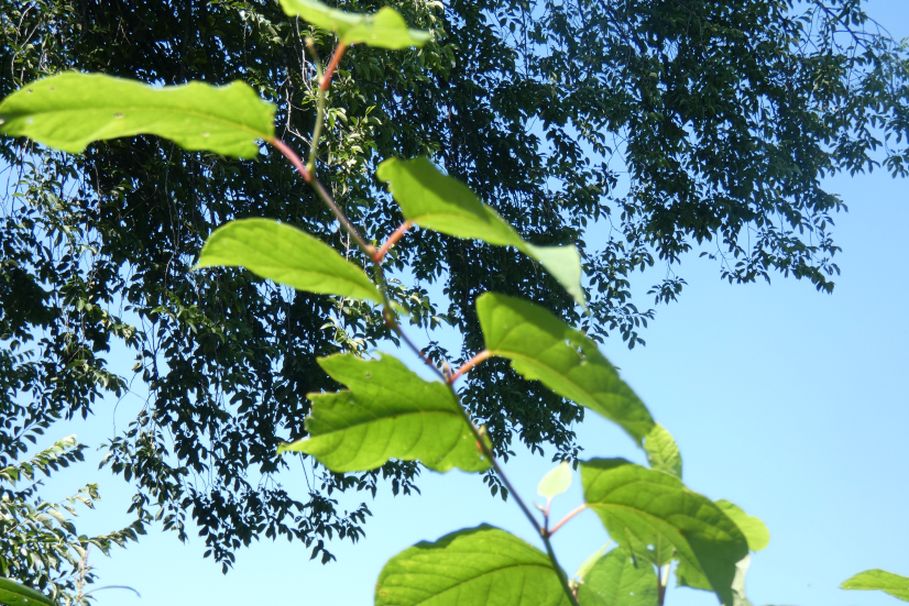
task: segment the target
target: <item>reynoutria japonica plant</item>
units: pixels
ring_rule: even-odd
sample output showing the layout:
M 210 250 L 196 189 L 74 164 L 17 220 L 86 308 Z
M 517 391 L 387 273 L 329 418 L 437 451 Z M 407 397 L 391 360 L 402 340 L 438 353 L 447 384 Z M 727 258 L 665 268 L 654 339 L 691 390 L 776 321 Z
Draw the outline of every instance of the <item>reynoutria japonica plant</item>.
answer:
M 252 160 L 262 152 L 261 141 L 282 155 L 332 214 L 357 250 L 348 256 L 296 227 L 266 218 L 247 218 L 228 222 L 208 236 L 195 268 L 240 267 L 293 289 L 375 305 L 394 340 L 413 352 L 436 376 L 426 381 L 395 356 L 342 353 L 318 359 L 319 366 L 346 390 L 310 394 L 311 412 L 306 421 L 307 437 L 281 447 L 282 452 L 308 454 L 335 473 L 373 471 L 391 459 L 416 461 L 435 471 L 494 472 L 540 540 L 536 546 L 491 525 L 462 529 L 404 551 L 387 562 L 376 584 L 375 603 L 382 606 L 491 604 L 537 606 L 575 605 L 650 606 L 664 603 L 672 571 L 681 585 L 713 592 L 724 605 L 745 605 L 744 577 L 751 552 L 764 548 L 769 537 L 763 524 L 728 501 L 713 501 L 684 486 L 679 448 L 589 338 L 537 303 L 494 292 L 483 293 L 474 301 L 485 346 L 458 369 L 434 362 L 405 331 L 409 316 L 406 306 L 395 299 L 382 265 L 390 250 L 416 228 L 515 249 L 535 261 L 583 308 L 582 266 L 575 246 L 537 246 L 523 239 L 496 211 L 426 157 L 384 159 L 375 174 L 400 207 L 401 225 L 378 244 L 366 240 L 319 178 L 319 145 L 332 78 L 350 46 L 357 44 L 394 50 L 423 46 L 430 34 L 409 28 L 400 14 L 388 7 L 370 15 L 341 12 L 314 0 L 280 0 L 285 13 L 338 36 L 333 54 L 316 76 L 316 115 L 307 153 L 300 153 L 275 135 L 275 108 L 241 81 L 218 87 L 196 81 L 176 87 L 158 87 L 106 75 L 69 72 L 34 81 L 0 103 L 0 130 L 70 153 L 79 153 L 95 141 L 144 134 L 166 138 L 185 148 Z M 517 493 L 499 464 L 484 428 L 477 425 L 459 399 L 458 379 L 491 357 L 506 358 L 517 373 L 619 425 L 645 452 L 649 467 L 616 458 L 579 461 L 584 501 L 562 520 L 550 520 L 551 500 L 568 489 L 576 469 L 564 462 L 541 479 L 536 507 Z M 575 575 L 561 568 L 550 538 L 584 508 L 596 512 L 615 548 L 594 555 Z M 0 584 L 0 602 L 15 604 L 53 603 L 46 598 L 7 580 Z

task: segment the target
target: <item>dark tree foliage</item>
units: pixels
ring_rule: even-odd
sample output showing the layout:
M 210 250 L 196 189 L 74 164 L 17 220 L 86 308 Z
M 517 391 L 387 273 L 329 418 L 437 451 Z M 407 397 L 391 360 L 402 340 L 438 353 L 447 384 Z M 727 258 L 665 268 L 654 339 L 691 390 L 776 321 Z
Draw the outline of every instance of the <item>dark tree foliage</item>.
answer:
M 807 279 L 820 290 L 831 290 L 836 272 L 832 219 L 843 203 L 821 185 L 826 175 L 876 168 L 907 173 L 907 52 L 866 16 L 859 0 L 579 0 L 524 2 L 400 0 L 394 3 L 412 24 L 433 30 L 436 40 L 420 51 L 389 52 L 354 47 L 333 84 L 320 172 L 338 200 L 369 236 L 381 241 L 402 219 L 371 175 L 382 157 L 426 154 L 471 186 L 535 244 L 577 243 L 584 250 L 591 314 L 578 317 L 566 295 L 535 266 L 515 253 L 418 232 L 396 249 L 390 262 L 407 278 L 399 293 L 415 311 L 416 332 L 448 322 L 465 336 L 465 351 L 450 353 L 452 363 L 480 347 L 472 301 L 481 291 L 495 290 L 535 299 L 583 324 L 597 338 L 616 333 L 633 346 L 654 310 L 632 297 L 631 280 L 640 270 L 659 265 L 669 276 L 649 291 L 656 303 L 675 300 L 685 283 L 673 270 L 689 252 L 711 255 L 728 281 L 746 282 L 780 273 Z M 198 525 L 213 557 L 228 567 L 235 549 L 263 535 L 298 537 L 325 559 L 329 537 L 360 538 L 367 507 L 343 510 L 337 491 L 413 490 L 418 468 L 407 463 L 344 479 L 303 461 L 309 494 L 290 493 L 275 481 L 277 471 L 295 460 L 274 456 L 278 441 L 303 436 L 308 392 L 333 387 L 313 358 L 343 348 L 364 348 L 386 334 L 374 312 L 360 305 L 286 291 L 237 271 L 189 271 L 207 233 L 231 217 L 268 216 L 294 223 L 343 248 L 347 245 L 328 214 L 274 152 L 247 163 L 183 151 L 168 143 L 143 137 L 93 146 L 81 157 L 62 156 L 20 141 L 0 141 L 6 167 L 0 217 L 0 466 L 22 453 L 25 434 L 71 416 L 90 414 L 104 396 L 123 395 L 134 371 L 149 396 L 140 413 L 109 445 L 109 466 L 135 484 L 134 512 L 185 535 L 190 518 Z M 313 120 L 315 69 L 304 48 L 307 35 L 325 58 L 333 40 L 283 16 L 272 0 L 170 1 L 0 0 L 0 95 L 40 76 L 68 69 L 99 71 L 164 84 L 243 79 L 280 106 L 279 135 L 304 151 Z M 576 451 L 570 426 L 581 412 L 514 376 L 504 364 L 488 363 L 471 373 L 464 397 L 503 453 L 515 436 L 534 448 L 549 443 L 568 456 Z M 442 285 L 451 305 L 441 314 L 428 304 L 425 290 L 432 281 Z M 381 2 L 350 0 L 337 3 L 349 10 L 375 10 Z

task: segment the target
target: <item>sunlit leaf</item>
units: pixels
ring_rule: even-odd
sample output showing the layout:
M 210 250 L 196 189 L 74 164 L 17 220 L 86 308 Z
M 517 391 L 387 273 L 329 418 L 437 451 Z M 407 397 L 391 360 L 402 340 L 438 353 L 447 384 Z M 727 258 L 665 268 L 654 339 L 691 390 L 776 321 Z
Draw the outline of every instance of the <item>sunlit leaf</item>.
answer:
M 275 107 L 263 100 L 245 83 L 237 82 L 220 87 L 198 82 L 172 87 L 154 87 L 137 81 L 96 74 L 66 72 L 30 83 L 0 102 L 0 130 L 9 135 L 26 136 L 45 145 L 72 153 L 81 153 L 90 142 L 142 134 L 152 134 L 168 139 L 189 150 L 207 150 L 224 155 L 251 158 L 259 153 L 258 140 L 272 138 Z
M 389 159 L 379 164 L 377 177 L 386 184 L 400 207 L 405 218 L 416 225 L 460 238 L 481 240 L 487 243 L 500 246 L 512 246 L 541 264 L 579 304 L 584 305 L 584 297 L 580 284 L 581 274 L 580 257 L 575 246 L 534 246 L 528 243 L 492 208 L 482 203 L 476 195 L 460 181 L 442 173 L 426 158 L 421 157 L 410 160 Z
M 719 500 L 714 503 L 733 521 L 745 537 L 750 551 L 758 551 L 763 549 L 768 545 L 770 537 L 768 529 L 759 518 L 749 515 L 736 505 L 726 500 Z M 698 567 L 686 562 L 680 562 L 676 570 L 676 574 L 679 585 L 696 589 L 712 591 L 712 586 L 702 570 Z M 732 586 L 733 592 L 733 606 L 748 606 L 749 602 L 745 593 L 745 577 L 750 564 L 750 556 L 746 556 L 736 564 L 736 576 Z
M 380 466 L 390 459 L 416 460 L 433 469 L 443 471 L 456 467 L 466 471 L 481 471 L 490 467 L 450 389 L 442 383 L 423 380 L 394 357 L 384 356 L 377 360 L 365 360 L 350 354 L 339 354 L 319 359 L 319 364 L 332 378 L 345 385 L 349 390 L 332 393 L 309 394 L 313 410 L 305 425 L 310 437 L 281 447 L 281 451 L 297 451 L 311 454 L 330 469 L 338 472 L 370 470 Z
M 201 252 L 196 268 L 219 266 L 243 267 L 259 276 L 296 289 L 315 293 L 336 295 L 381 303 L 383 299 L 375 286 L 363 270 L 345 259 L 331 247 L 312 236 L 292 226 L 263 218 L 253 218 L 231 221 L 215 230 L 208 238 Z
M 909 578 L 879 569 L 873 569 L 858 573 L 842 583 L 840 588 L 850 590 L 878 590 L 904 601 L 909 601 Z
M 44 595 L 36 591 L 9 579 L 0 577 L 0 604 L 7 606 L 56 606 L 56 602 Z
M 675 477 L 618 459 L 588 461 L 580 466 L 585 499 L 589 507 L 597 513 L 613 540 L 632 553 L 646 555 L 649 547 L 667 542 L 681 563 L 702 571 L 723 604 L 733 603 L 732 587 L 736 574 L 736 564 L 749 553 L 746 538 L 731 519 L 712 501 L 688 489 Z
M 750 551 L 755 552 L 765 549 L 769 543 L 770 539 L 770 533 L 764 522 L 757 517 L 748 514 L 739 507 L 730 501 L 721 499 L 716 501 L 716 505 L 731 519 L 735 522 L 746 538 Z
M 509 533 L 489 526 L 481 527 L 454 532 L 432 543 L 422 542 L 404 551 L 388 561 L 380 574 L 377 584 L 375 600 L 376 606 L 497 606 L 568 606 L 569 600 L 563 592 L 557 573 L 544 553 Z
M 617 547 L 598 560 L 581 579 L 578 595 L 580 603 L 584 606 L 657 606 L 658 598 L 656 570 L 652 564 L 646 560 L 633 558 L 628 551 Z
M 571 487 L 573 472 L 571 465 L 567 462 L 563 462 L 548 472 L 542 477 L 538 484 L 537 491 L 538 495 L 549 500 L 565 492 Z
M 369 15 L 347 12 L 332 8 L 316 0 L 280 0 L 281 5 L 287 15 L 298 16 L 320 29 L 336 33 L 341 41 L 348 45 L 363 43 L 370 46 L 391 49 L 399 49 L 413 46 L 420 47 L 432 38 L 428 32 L 409 28 L 401 15 L 391 7 L 383 7 L 377 13 Z
M 554 392 L 594 411 L 618 424 L 640 444 L 653 427 L 654 422 L 648 410 L 636 395 L 620 378 L 615 370 L 590 339 L 564 322 L 542 307 L 524 300 L 495 293 L 486 293 L 477 298 L 476 306 L 487 349 L 495 355 L 509 359 L 514 369 L 525 378 L 540 381 Z
M 647 435 L 644 440 L 644 448 L 647 454 L 649 464 L 652 468 L 674 476 L 680 478 L 682 477 L 682 458 L 677 444 L 671 434 L 661 425 L 656 424 Z

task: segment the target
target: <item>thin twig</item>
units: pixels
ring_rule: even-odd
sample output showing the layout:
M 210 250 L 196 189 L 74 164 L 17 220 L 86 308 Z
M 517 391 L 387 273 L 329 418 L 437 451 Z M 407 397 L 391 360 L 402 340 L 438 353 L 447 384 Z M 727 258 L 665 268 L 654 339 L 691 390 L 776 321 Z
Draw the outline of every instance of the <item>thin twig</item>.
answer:
M 460 377 L 468 372 L 476 366 L 492 356 L 492 352 L 484 349 L 469 360 L 448 377 L 448 383 L 452 384 Z
M 577 515 L 584 511 L 587 507 L 586 503 L 584 503 L 574 509 L 570 512 L 552 527 L 548 532 L 549 536 L 551 536 L 557 532 L 561 527 Z
M 374 256 L 373 259 L 375 263 L 381 263 L 385 256 L 390 250 L 406 233 L 412 226 L 411 221 L 404 221 L 388 238 L 384 244 L 379 249 Z

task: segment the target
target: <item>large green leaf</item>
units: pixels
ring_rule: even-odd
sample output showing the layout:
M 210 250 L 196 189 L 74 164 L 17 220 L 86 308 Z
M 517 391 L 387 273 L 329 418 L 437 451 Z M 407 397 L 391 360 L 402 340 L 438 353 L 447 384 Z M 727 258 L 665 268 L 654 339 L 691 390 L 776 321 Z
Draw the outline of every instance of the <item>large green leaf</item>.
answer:
M 518 538 L 502 530 L 485 526 L 454 532 L 433 543 L 422 542 L 404 551 L 388 561 L 380 574 L 376 587 L 375 606 L 565 606 L 570 603 L 563 591 L 556 571 L 545 554 Z
M 336 33 L 341 41 L 348 45 L 363 43 L 370 46 L 391 49 L 400 49 L 412 46 L 420 47 L 431 38 L 429 32 L 409 28 L 400 14 L 392 8 L 384 7 L 374 14 L 370 15 L 347 12 L 332 8 L 316 0 L 280 0 L 281 5 L 287 15 L 300 17 L 320 29 Z
M 478 239 L 493 245 L 512 246 L 541 264 L 566 290 L 579 304 L 584 305 L 584 297 L 580 284 L 581 274 L 580 257 L 575 246 L 540 247 L 529 244 L 494 210 L 481 202 L 473 192 L 457 179 L 443 174 L 426 158 L 419 157 L 411 160 L 389 159 L 379 164 L 377 177 L 386 184 L 400 207 L 405 218 L 416 225 L 460 238 Z
M 568 325 L 544 308 L 524 300 L 495 293 L 485 293 L 477 299 L 476 305 L 486 347 L 492 354 L 509 359 L 514 369 L 528 379 L 540 381 L 557 394 L 574 401 L 617 423 L 640 444 L 654 426 L 654 421 L 646 407 L 634 393 L 620 378 L 617 372 L 589 338 Z
M 0 104 L 0 129 L 8 135 L 29 137 L 48 146 L 72 153 L 81 153 L 90 142 L 142 134 L 151 134 L 166 138 L 189 150 L 209 150 L 223 155 L 251 158 L 259 153 L 258 139 L 272 139 L 275 107 L 263 100 L 245 83 L 237 82 L 220 87 L 198 82 L 172 87 L 153 87 L 137 81 L 96 74 L 66 72 L 32 82 L 5 98 Z
M 382 303 L 382 296 L 364 271 L 344 258 L 332 248 L 311 235 L 289 225 L 261 217 L 231 221 L 217 229 L 208 237 L 195 267 L 230 266 L 244 267 L 259 276 L 301 290 L 315 293 L 336 295 Z
M 0 604 L 7 606 L 56 606 L 56 602 L 34 590 L 8 579 L 0 577 Z
M 629 552 L 621 548 L 615 548 L 602 557 L 586 572 L 578 591 L 579 602 L 584 606 L 658 606 L 658 580 L 654 566 L 646 560 L 633 558 Z
M 903 601 L 909 601 L 909 578 L 879 569 L 873 569 L 858 573 L 842 583 L 840 588 L 850 590 L 879 590 Z
M 755 516 L 750 515 L 733 503 L 727 500 L 721 499 L 716 501 L 716 505 L 738 526 L 746 538 L 750 551 L 755 552 L 765 549 L 769 543 L 770 539 L 770 532 L 762 520 Z
M 671 434 L 659 424 L 655 424 L 644 440 L 644 446 L 650 466 L 654 469 L 667 473 L 678 478 L 682 478 L 682 458 L 677 444 Z
M 581 463 L 581 474 L 586 502 L 598 515 L 612 538 L 623 547 L 636 554 L 648 554 L 648 547 L 668 543 L 681 563 L 702 571 L 723 604 L 733 604 L 732 586 L 736 575 L 736 564 L 749 553 L 746 538 L 732 520 L 712 501 L 688 489 L 676 478 L 668 474 L 638 466 L 621 459 L 607 459 Z
M 332 393 L 309 394 L 313 410 L 305 425 L 310 437 L 281 447 L 281 451 L 297 451 L 311 454 L 330 469 L 339 472 L 370 470 L 380 466 L 390 459 L 416 460 L 433 469 L 443 471 L 456 467 L 466 471 L 481 471 L 489 468 L 489 462 L 478 447 L 474 436 L 451 390 L 441 382 L 425 381 L 392 356 L 383 356 L 376 360 L 365 360 L 350 354 L 338 354 L 317 360 L 321 367 L 334 379 L 347 386 L 349 390 Z

